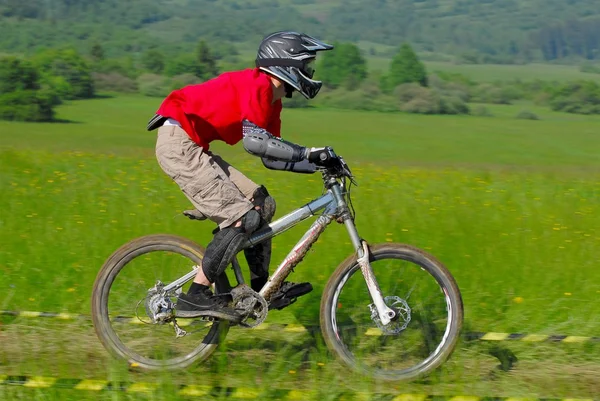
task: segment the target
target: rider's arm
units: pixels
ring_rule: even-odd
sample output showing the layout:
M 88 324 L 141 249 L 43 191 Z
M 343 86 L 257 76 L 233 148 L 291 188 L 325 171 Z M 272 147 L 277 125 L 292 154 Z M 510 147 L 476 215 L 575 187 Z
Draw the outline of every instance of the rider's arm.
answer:
M 310 163 L 314 163 L 322 165 L 333 156 L 335 156 L 330 148 L 307 148 L 276 137 L 272 135 L 266 130 L 247 120 L 243 120 L 243 144 L 246 151 L 254 155 L 264 159 L 268 159 L 272 161 L 291 162 L 290 170 L 295 163 L 306 160 Z
M 284 140 L 276 137 L 271 134 L 266 130 L 245 119 L 242 126 L 243 130 L 243 144 L 246 151 L 256 156 L 286 162 L 297 162 L 307 158 L 307 148 Z
M 272 170 L 285 171 L 291 171 L 297 173 L 302 173 L 311 174 L 316 172 L 316 165 L 306 160 L 298 162 L 287 162 L 274 160 L 262 157 L 262 162 L 265 167 Z

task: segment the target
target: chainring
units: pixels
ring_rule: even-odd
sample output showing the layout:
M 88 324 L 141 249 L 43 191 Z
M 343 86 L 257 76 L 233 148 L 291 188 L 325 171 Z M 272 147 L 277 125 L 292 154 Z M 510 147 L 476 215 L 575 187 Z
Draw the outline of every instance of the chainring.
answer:
M 371 318 L 377 327 L 382 331 L 384 335 L 395 335 L 406 329 L 411 320 L 411 310 L 407 302 L 402 298 L 395 296 L 388 296 L 383 299 L 387 306 L 395 311 L 396 315 L 393 320 L 386 325 L 383 325 L 380 318 L 376 307 L 373 303 L 368 306 L 371 312 Z
M 250 328 L 255 327 L 262 323 L 266 319 L 268 312 L 268 306 L 266 300 L 261 295 L 254 291 L 247 284 L 242 284 L 232 289 L 231 294 L 233 301 L 233 306 L 243 317 L 239 324 L 241 326 Z

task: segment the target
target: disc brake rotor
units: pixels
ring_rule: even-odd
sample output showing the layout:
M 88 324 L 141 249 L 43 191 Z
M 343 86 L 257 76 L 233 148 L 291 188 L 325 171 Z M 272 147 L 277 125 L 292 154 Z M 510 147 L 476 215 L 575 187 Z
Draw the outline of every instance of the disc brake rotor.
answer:
M 371 318 L 377 327 L 382 331 L 384 335 L 395 335 L 406 329 L 411 320 L 411 310 L 406 301 L 400 297 L 394 296 L 388 296 L 384 298 L 385 304 L 396 312 L 396 315 L 392 321 L 386 325 L 383 325 L 380 318 L 376 307 L 373 303 L 368 306 L 371 312 Z

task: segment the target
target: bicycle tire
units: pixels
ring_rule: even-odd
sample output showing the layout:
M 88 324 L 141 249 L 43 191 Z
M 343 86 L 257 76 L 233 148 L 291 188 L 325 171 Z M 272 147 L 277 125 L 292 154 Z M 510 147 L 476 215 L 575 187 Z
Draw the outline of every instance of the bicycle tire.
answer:
M 336 309 L 341 307 L 338 302 L 341 291 L 354 274 L 358 273 L 364 282 L 356 255 L 352 255 L 340 264 L 329 279 L 323 294 L 320 311 L 321 330 L 327 345 L 341 363 L 363 374 L 368 375 L 377 380 L 390 381 L 408 381 L 417 379 L 428 374 L 441 365 L 452 353 L 458 341 L 463 322 L 463 306 L 461 294 L 455 280 L 444 265 L 431 255 L 417 248 L 408 245 L 396 243 L 370 245 L 370 262 L 395 259 L 412 263 L 433 277 L 444 294 L 447 312 L 449 317 L 442 341 L 431 355 L 418 364 L 409 368 L 400 370 L 388 370 L 371 368 L 358 361 L 343 340 L 341 335 L 337 332 Z M 377 270 L 374 274 L 377 279 Z M 366 292 L 366 283 L 364 287 Z
M 182 357 L 164 360 L 158 360 L 145 357 L 135 352 L 123 343 L 114 329 L 110 321 L 108 306 L 110 290 L 121 270 L 137 257 L 156 251 L 166 251 L 180 255 L 188 259 L 195 265 L 200 265 L 205 251 L 203 247 L 188 239 L 174 235 L 159 234 L 144 236 L 130 241 L 119 248 L 109 257 L 100 270 L 94 283 L 92 295 L 92 319 L 96 334 L 105 348 L 117 358 L 126 360 L 131 366 L 145 370 L 173 370 L 185 368 L 195 362 L 202 361 L 209 357 L 230 329 L 227 321 L 215 321 L 201 343 L 189 354 Z M 228 291 L 229 284 L 224 274 L 216 283 L 216 293 Z

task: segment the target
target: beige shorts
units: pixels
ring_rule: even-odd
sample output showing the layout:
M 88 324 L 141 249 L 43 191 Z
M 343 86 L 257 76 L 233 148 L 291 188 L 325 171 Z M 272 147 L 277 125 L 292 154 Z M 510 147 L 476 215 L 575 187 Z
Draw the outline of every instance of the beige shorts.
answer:
M 182 128 L 173 125 L 160 127 L 158 131 L 156 147 L 156 156 L 161 169 L 178 184 L 182 191 L 195 207 L 199 211 L 223 228 L 227 227 L 239 219 L 254 207 L 250 200 L 259 186 L 230 165 L 217 155 L 205 151 L 190 139 Z

